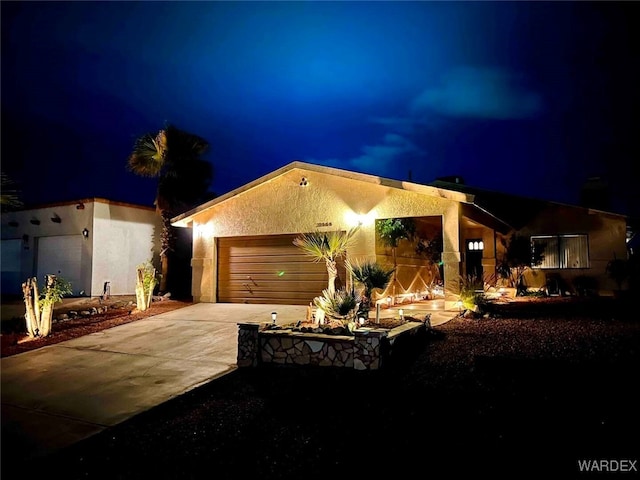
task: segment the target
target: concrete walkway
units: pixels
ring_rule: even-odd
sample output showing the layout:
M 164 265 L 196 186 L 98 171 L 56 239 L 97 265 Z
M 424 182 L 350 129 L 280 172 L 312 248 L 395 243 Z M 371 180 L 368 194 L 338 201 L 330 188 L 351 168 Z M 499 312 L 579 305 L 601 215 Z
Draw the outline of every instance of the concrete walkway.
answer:
M 277 311 L 277 323 L 286 324 L 305 318 L 306 306 L 216 304 L 200 303 L 36 350 L 1 359 L 2 441 L 3 471 L 9 462 L 20 462 L 53 452 L 86 438 L 236 369 L 238 322 L 270 322 L 272 311 Z M 432 312 L 432 325 L 436 326 L 454 317 L 456 312 Z M 19 459 L 13 452 L 21 452 L 29 456 Z M 398 314 L 387 309 L 384 316 Z M 6 457 L 7 448 L 12 451 L 11 458 Z

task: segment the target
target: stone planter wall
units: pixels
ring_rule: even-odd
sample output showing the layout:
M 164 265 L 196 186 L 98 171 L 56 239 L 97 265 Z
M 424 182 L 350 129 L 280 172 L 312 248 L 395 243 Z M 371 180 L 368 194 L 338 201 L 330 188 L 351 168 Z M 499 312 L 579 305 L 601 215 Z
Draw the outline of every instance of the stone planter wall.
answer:
M 424 323 L 412 322 L 390 330 L 382 329 L 356 329 L 353 336 L 333 335 L 293 331 L 289 329 L 277 330 L 265 330 L 267 324 L 239 323 L 238 348 L 238 367 L 256 366 L 260 364 L 303 365 L 325 366 L 354 368 L 358 370 L 375 370 L 382 367 L 386 357 L 392 352 L 396 340 L 400 337 L 412 335 L 425 328 Z

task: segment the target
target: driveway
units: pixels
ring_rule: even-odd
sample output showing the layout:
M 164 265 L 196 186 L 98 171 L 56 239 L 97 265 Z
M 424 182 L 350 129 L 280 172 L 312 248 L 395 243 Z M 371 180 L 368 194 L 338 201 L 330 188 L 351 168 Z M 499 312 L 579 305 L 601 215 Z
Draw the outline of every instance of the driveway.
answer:
M 1 359 L 1 378 L 3 471 L 12 462 L 20 463 L 30 458 L 48 454 L 86 438 L 236 369 L 237 351 L 237 322 L 270 322 L 272 311 L 278 311 L 278 323 L 290 323 L 305 317 L 306 306 L 217 304 L 200 303 L 36 350 Z M 436 325 L 453 317 L 456 313 L 439 312 L 431 324 Z

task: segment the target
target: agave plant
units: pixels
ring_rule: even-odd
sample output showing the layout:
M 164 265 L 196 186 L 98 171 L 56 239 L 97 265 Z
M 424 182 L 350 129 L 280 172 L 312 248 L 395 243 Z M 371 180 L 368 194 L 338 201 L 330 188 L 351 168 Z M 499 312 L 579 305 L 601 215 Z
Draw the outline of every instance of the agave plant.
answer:
M 325 316 L 331 319 L 341 321 L 345 327 L 355 322 L 361 299 L 360 295 L 354 292 L 344 289 L 340 289 L 332 291 L 325 289 L 322 296 L 314 297 L 314 303 L 317 308 L 321 309 L 325 312 Z
M 355 281 L 361 284 L 364 288 L 363 296 L 360 309 L 364 312 L 368 312 L 370 308 L 372 294 L 374 289 L 385 289 L 389 283 L 396 268 L 386 268 L 380 264 L 373 261 L 366 261 L 361 263 L 357 261 L 347 261 L 346 266 Z

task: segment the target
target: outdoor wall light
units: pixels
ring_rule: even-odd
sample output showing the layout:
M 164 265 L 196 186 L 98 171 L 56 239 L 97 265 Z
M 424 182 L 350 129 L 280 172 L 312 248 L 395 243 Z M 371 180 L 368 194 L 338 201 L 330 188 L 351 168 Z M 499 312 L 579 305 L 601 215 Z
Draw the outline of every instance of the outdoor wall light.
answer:
M 277 312 L 272 312 L 271 315 L 272 321 L 275 325 L 277 318 Z
M 81 202 L 76 205 L 76 209 L 81 210 L 85 208 L 85 207 L 84 203 Z
M 84 238 L 88 238 L 89 234 L 89 230 L 86 228 L 85 227 L 82 231 L 82 234 Z
M 34 218 L 30 220 L 30 223 L 34 225 L 40 225 L 40 221 L 38 219 Z
M 61 223 L 61 218 L 56 214 L 53 215 L 55 216 L 51 217 L 51 221 L 55 223 Z

